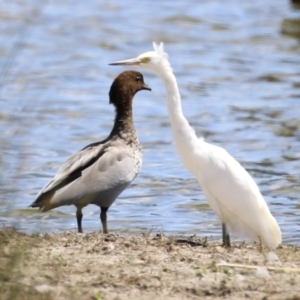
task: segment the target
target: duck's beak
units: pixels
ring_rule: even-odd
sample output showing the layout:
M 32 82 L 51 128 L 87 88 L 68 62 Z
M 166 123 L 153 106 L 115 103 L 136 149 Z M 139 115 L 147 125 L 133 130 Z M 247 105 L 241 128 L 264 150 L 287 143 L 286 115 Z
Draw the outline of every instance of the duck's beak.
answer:
M 151 91 L 151 89 L 148 85 L 144 83 L 143 86 L 142 90 L 143 88 L 143 90 L 147 90 Z
M 137 58 L 131 58 L 133 59 L 129 59 L 120 61 L 113 62 L 108 64 L 111 65 L 115 66 L 118 65 L 124 65 L 126 66 L 131 65 L 135 66 L 133 65 L 139 65 L 141 62 L 141 60 Z

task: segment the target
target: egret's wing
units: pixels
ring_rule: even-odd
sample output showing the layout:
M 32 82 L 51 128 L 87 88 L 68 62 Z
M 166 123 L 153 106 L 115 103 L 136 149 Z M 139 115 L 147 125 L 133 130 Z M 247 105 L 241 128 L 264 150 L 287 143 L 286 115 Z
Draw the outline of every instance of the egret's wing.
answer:
M 230 229 L 240 236 L 247 236 L 257 240 L 259 235 L 265 244 L 272 248 L 281 242 L 281 234 L 277 222 L 271 214 L 268 207 L 255 182 L 248 172 L 225 150 L 219 147 L 207 144 L 205 155 L 205 162 L 202 172 L 198 177 L 199 182 L 202 187 L 211 207 L 224 223 L 228 224 Z
M 207 144 L 205 165 L 202 174 L 199 174 L 198 179 L 200 178 L 200 184 L 204 187 L 202 188 L 215 198 L 214 199 L 212 206 L 213 209 L 214 205 L 219 207 L 218 211 L 224 210 L 225 208 L 233 213 L 239 213 L 242 209 L 246 210 L 248 209 L 259 208 L 266 205 L 264 200 L 255 182 L 246 170 L 224 149 L 213 145 Z
M 98 142 L 100 143 L 95 143 L 87 146 L 81 150 L 70 157 L 59 169 L 57 173 L 53 179 L 43 188 L 39 195 L 50 191 L 54 189 L 58 189 L 68 184 L 76 179 L 81 176 L 82 172 L 90 166 L 105 153 L 106 148 L 107 148 L 103 142 Z

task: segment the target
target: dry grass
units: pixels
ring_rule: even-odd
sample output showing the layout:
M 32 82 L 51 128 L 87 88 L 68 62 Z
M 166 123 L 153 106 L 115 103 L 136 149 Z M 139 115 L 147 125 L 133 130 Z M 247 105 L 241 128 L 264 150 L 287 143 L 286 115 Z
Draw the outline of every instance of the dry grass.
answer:
M 229 250 L 222 248 L 219 243 L 202 240 L 197 238 L 154 236 L 150 234 L 138 236 L 106 236 L 98 233 L 88 234 L 67 233 L 53 236 L 42 236 L 21 234 L 13 230 L 5 229 L 0 231 L 0 291 L 1 299 L 83 299 L 116 299 L 215 299 L 259 299 L 270 300 L 281 299 L 300 300 L 300 248 L 290 245 L 283 245 L 276 251 L 280 261 L 266 262 L 255 244 L 236 244 Z M 256 268 L 257 266 L 269 267 L 269 270 Z M 223 266 L 225 262 L 230 265 Z

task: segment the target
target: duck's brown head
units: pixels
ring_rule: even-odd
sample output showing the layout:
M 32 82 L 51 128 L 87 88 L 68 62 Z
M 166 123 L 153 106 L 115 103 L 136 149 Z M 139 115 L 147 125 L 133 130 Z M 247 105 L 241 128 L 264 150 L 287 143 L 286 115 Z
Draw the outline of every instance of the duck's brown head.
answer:
M 116 107 L 120 105 L 125 104 L 124 102 L 132 102 L 133 97 L 138 91 L 143 90 L 147 90 L 151 91 L 151 88 L 145 84 L 143 76 L 140 72 L 134 71 L 125 71 L 118 75 L 112 84 L 109 93 L 110 103 L 115 105 Z

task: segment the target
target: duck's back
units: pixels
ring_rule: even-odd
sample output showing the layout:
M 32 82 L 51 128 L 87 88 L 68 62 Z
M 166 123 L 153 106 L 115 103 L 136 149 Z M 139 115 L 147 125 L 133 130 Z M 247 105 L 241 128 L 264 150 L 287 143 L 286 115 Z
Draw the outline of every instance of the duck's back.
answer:
M 140 148 L 136 146 L 133 147 L 128 145 L 121 140 L 106 146 L 103 154 L 90 166 L 82 171 L 81 176 L 71 183 L 56 191 L 51 200 L 50 201 L 51 207 L 76 204 L 80 203 L 85 204 L 93 203 L 105 207 L 109 207 L 126 187 L 132 182 L 137 175 L 141 167 L 142 161 L 142 154 Z

